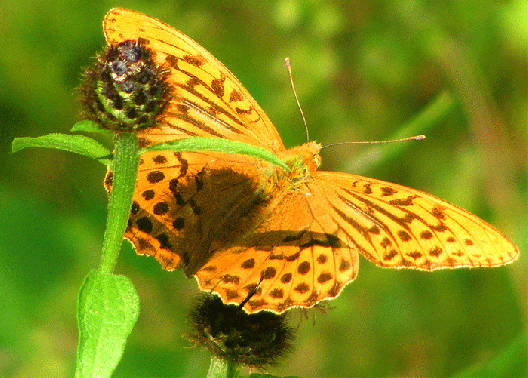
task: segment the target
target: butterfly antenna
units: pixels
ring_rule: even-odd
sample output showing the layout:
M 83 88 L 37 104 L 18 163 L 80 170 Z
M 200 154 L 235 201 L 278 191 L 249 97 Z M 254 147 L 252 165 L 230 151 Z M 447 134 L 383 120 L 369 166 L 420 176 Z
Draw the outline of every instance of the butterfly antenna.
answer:
M 399 142 L 408 141 L 420 141 L 426 138 L 426 136 L 424 135 L 419 135 L 411 137 L 410 137 L 392 140 L 382 141 L 357 141 L 341 142 L 328 145 L 321 148 L 322 149 L 330 147 L 347 144 L 383 144 Z
M 285 58 L 285 64 L 288 70 L 291 86 L 296 102 L 301 114 L 305 128 L 306 135 L 307 139 L 307 142 L 310 142 L 309 133 L 305 117 L 296 92 L 292 75 L 291 63 L 289 58 Z

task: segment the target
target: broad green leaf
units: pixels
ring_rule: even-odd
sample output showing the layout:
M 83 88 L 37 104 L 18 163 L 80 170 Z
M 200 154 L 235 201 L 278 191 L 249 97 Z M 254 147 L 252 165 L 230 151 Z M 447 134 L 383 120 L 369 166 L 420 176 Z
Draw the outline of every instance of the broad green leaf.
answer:
M 95 377 L 110 377 L 119 362 L 124 350 L 127 337 L 131 332 L 138 318 L 139 312 L 139 298 L 133 285 L 127 277 L 103 273 L 94 270 L 90 272 L 83 283 L 78 299 L 77 318 L 79 330 L 79 340 L 77 356 L 76 378 Z
M 149 151 L 164 150 L 185 151 L 189 152 L 198 151 L 212 151 L 243 154 L 264 160 L 288 170 L 289 170 L 286 164 L 273 153 L 263 148 L 235 141 L 218 138 L 209 138 L 194 137 L 165 143 L 152 145 L 140 150 L 141 154 Z
M 114 133 L 111 131 L 103 128 L 99 126 L 96 122 L 88 120 L 82 120 L 73 125 L 70 131 L 73 132 L 80 132 L 99 133 L 107 136 L 111 138 L 113 138 Z
M 111 161 L 112 152 L 97 141 L 89 137 L 81 135 L 72 135 L 54 133 L 34 138 L 25 137 L 23 138 L 15 138 L 12 144 L 12 152 L 17 152 L 25 148 L 34 147 L 41 147 L 58 149 L 80 154 L 99 161 L 104 164 L 108 165 Z

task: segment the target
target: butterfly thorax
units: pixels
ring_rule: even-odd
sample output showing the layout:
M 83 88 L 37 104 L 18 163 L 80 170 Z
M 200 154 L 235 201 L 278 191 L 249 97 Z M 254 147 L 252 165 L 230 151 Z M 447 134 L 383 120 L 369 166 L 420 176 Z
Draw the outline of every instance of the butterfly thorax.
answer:
M 319 152 L 321 148 L 320 144 L 314 142 L 310 142 L 303 145 L 292 148 L 279 153 L 279 155 L 290 169 L 288 172 L 282 168 L 276 167 L 273 172 L 268 178 L 264 184 L 264 196 L 268 198 L 279 193 L 283 193 L 302 189 L 308 181 L 312 180 L 312 173 L 316 171 L 321 163 Z

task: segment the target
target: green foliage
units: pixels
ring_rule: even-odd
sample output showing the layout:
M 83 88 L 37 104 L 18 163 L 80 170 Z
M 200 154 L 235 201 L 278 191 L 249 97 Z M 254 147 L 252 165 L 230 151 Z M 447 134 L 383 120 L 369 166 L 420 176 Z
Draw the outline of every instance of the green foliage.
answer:
M 472 368 L 494 363 L 493 376 L 528 376 L 526 363 L 510 364 L 508 360 L 524 362 L 528 346 L 515 340 L 526 335 L 527 313 L 528 230 L 526 223 L 528 196 L 526 149 L 528 144 L 526 102 L 527 7 L 525 1 L 412 2 L 420 6 L 420 14 L 405 2 L 372 0 L 368 2 L 278 1 L 262 2 L 218 1 L 183 2 L 165 1 L 137 3 L 125 0 L 118 5 L 144 12 L 178 28 L 209 50 L 239 78 L 279 129 L 287 147 L 305 142 L 302 123 L 283 67 L 284 57 L 290 56 L 299 97 L 313 139 L 326 145 L 342 141 L 390 139 L 410 119 L 447 90 L 455 103 L 429 130 L 425 142 L 407 143 L 403 153 L 377 161 L 379 147 L 345 146 L 323 149 L 323 169 L 362 174 L 425 190 L 463 207 L 495 225 L 521 248 L 520 260 L 504 268 L 463 270 L 428 273 L 380 269 L 362 259 L 358 276 L 324 314 L 318 309 L 308 311 L 309 321 L 300 321 L 298 342 L 291 357 L 269 371 L 274 375 L 323 376 L 469 376 Z M 12 139 L 65 131 L 78 114 L 74 93 L 82 71 L 104 44 L 100 22 L 110 6 L 105 2 L 24 1 L 4 4 L 0 40 L 5 48 L 0 58 L 0 121 L 2 125 L 0 185 L 0 282 L 1 286 L 0 345 L 4 356 L 0 377 L 72 377 L 78 338 L 74 304 L 83 278 L 96 264 L 106 212 L 106 195 L 102 183 L 106 169 L 78 156 L 39 149 L 10 154 Z M 211 357 L 180 338 L 187 331 L 186 316 L 198 291 L 195 280 L 187 280 L 181 272 L 164 272 L 154 259 L 137 256 L 126 242 L 115 271 L 131 277 L 142 299 L 142 312 L 113 377 L 205 376 Z M 292 319 L 305 317 L 303 312 L 292 311 Z
M 442 92 L 428 104 L 415 116 L 403 124 L 398 128 L 394 134 L 387 137 L 387 140 L 397 140 L 420 134 L 426 134 L 430 131 L 455 108 L 456 104 L 455 100 L 451 94 L 447 92 Z M 383 163 L 385 161 L 390 161 L 403 155 L 403 152 L 408 150 L 413 145 L 408 143 L 397 143 L 391 148 L 384 148 L 385 146 L 378 146 L 367 149 L 364 153 L 359 155 L 356 162 L 352 162 L 347 166 L 347 170 L 354 171 L 358 169 L 367 169 Z
M 107 225 L 102 249 L 100 270 L 91 272 L 85 279 L 78 296 L 77 318 L 79 330 L 76 377 L 80 378 L 97 376 L 102 377 L 110 377 L 121 359 L 127 337 L 131 333 L 139 314 L 139 299 L 131 281 L 123 276 L 116 276 L 112 274 L 120 251 L 130 211 L 139 161 L 139 153 L 137 135 L 129 133 L 120 133 L 115 136 L 115 155 L 111 162 L 113 173 L 113 184 L 109 199 Z M 37 138 L 16 138 L 13 143 L 13 151 L 16 152 L 27 147 L 46 147 L 73 152 L 102 161 L 101 156 L 110 156 L 111 152 L 89 137 L 75 135 L 51 134 Z
M 77 353 L 77 370 L 75 376 L 79 378 L 96 376 L 101 377 L 110 377 L 121 358 L 127 338 L 131 332 L 139 316 L 139 298 L 131 281 L 127 277 L 92 271 L 86 278 L 79 293 L 77 322 L 79 327 L 79 341 Z
M 79 154 L 99 161 L 104 164 L 110 164 L 111 151 L 93 139 L 82 135 L 49 134 L 35 138 L 17 138 L 13 141 L 12 148 L 12 152 L 17 152 L 25 148 L 32 147 L 41 147 L 57 149 Z
M 110 138 L 113 138 L 114 133 L 112 131 L 105 129 L 101 128 L 96 122 L 89 120 L 82 120 L 73 125 L 71 129 L 69 130 L 72 132 L 79 132 L 96 133 L 105 135 Z
M 261 158 L 286 168 L 288 167 L 269 151 L 246 144 L 218 139 L 194 138 L 152 146 L 140 150 L 136 133 L 116 133 L 114 139 L 115 153 L 112 160 L 101 157 L 111 155 L 110 151 L 91 138 L 78 135 L 52 134 L 36 138 L 16 138 L 12 145 L 12 151 L 16 152 L 29 147 L 42 147 L 70 151 L 103 162 L 111 166 L 113 174 L 112 186 L 109 198 L 107 221 L 99 271 L 93 271 L 85 278 L 78 297 L 77 318 L 79 333 L 77 356 L 76 378 L 93 377 L 110 377 L 121 359 L 126 341 L 138 318 L 139 312 L 139 298 L 132 283 L 127 277 L 112 275 L 121 247 L 131 207 L 140 155 L 148 151 L 157 150 L 192 151 L 215 151 L 246 154 L 257 158 Z M 232 377 L 235 371 L 234 364 L 228 364 L 216 363 L 210 368 L 214 377 Z M 73 126 L 72 130 L 95 132 L 99 131 L 90 121 Z
M 264 160 L 281 167 L 284 169 L 289 170 L 288 166 L 274 154 L 266 149 L 239 142 L 221 139 L 193 137 L 191 138 L 165 143 L 156 144 L 140 150 L 141 153 L 158 150 L 164 150 L 185 151 L 189 152 L 198 151 L 215 151 L 248 155 L 259 159 Z
M 525 371 L 528 358 L 528 339 L 525 332 L 522 332 L 508 345 L 499 353 L 484 363 L 471 366 L 468 368 L 461 371 L 452 377 L 456 378 L 471 377 L 475 378 L 498 377 L 506 377 L 511 375 L 516 376 L 522 376 L 522 372 Z

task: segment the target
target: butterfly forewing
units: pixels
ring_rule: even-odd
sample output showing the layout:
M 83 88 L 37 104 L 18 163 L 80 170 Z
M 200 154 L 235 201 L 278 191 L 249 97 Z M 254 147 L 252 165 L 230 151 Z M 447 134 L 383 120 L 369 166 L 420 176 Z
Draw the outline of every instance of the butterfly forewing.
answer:
M 325 196 L 334 221 L 343 229 L 358 251 L 377 265 L 396 268 L 408 268 L 428 270 L 457 267 L 499 266 L 512 261 L 518 256 L 517 248 L 492 226 L 466 211 L 424 192 L 398 185 L 364 177 L 331 172 L 317 172 L 316 177 L 327 185 Z
M 151 129 L 141 135 L 146 144 L 166 142 L 182 136 L 220 137 L 243 142 L 263 147 L 273 151 L 284 150 L 280 136 L 268 117 L 247 91 L 227 68 L 202 47 L 190 38 L 166 24 L 143 14 L 125 9 L 115 8 L 108 12 L 103 23 L 106 40 L 109 45 L 115 45 L 130 40 L 137 41 L 153 54 L 153 61 L 169 71 L 168 81 L 172 88 L 171 100 L 158 129 Z

